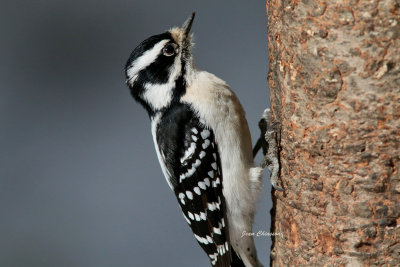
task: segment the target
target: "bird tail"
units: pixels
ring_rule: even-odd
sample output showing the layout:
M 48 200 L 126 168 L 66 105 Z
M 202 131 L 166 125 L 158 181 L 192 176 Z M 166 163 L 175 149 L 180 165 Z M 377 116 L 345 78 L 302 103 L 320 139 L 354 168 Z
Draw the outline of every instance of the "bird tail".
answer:
M 232 256 L 231 267 L 245 267 L 244 263 L 243 262 L 233 249 L 231 246 Z
M 213 266 L 229 267 L 246 267 L 246 266 L 242 260 L 231 246 L 231 260 L 230 264 L 227 262 L 220 261 L 220 259 L 218 259 L 214 264 L 213 262 Z M 257 260 L 256 266 L 253 267 L 265 267 Z

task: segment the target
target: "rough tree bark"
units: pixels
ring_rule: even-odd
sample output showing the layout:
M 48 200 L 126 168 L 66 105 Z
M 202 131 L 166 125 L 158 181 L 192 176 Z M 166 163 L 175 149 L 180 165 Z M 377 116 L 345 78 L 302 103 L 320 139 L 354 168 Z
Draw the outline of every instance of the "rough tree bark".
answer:
M 271 94 L 272 119 L 280 123 L 280 158 L 281 168 L 279 185 L 285 189 L 284 193 L 275 191 L 273 195 L 274 207 L 272 214 L 272 232 L 282 233 L 283 237 L 275 236 L 271 254 L 271 266 L 400 266 L 400 83 L 400 0 L 291 0 L 267 0 L 268 28 L 270 71 L 268 77 Z

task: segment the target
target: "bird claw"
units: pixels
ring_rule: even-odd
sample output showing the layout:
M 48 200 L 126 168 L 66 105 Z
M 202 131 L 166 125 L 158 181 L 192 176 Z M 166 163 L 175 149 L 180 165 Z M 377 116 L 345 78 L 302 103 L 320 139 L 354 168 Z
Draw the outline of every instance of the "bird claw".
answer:
M 264 157 L 263 163 L 261 165 L 262 168 L 268 167 L 268 168 L 271 173 L 270 180 L 271 180 L 271 184 L 275 190 L 280 191 L 284 191 L 284 189 L 277 186 L 277 182 L 279 177 L 279 169 L 280 167 L 278 157 L 278 147 L 276 138 L 276 134 L 279 128 L 280 124 L 279 122 L 270 123 L 270 109 L 266 109 L 263 114 L 261 120 L 259 124 L 261 131 L 265 133 L 260 136 L 264 137 L 264 145 L 263 147 Z
M 286 191 L 284 189 L 276 185 L 276 182 L 272 182 L 271 180 L 271 184 L 274 189 L 278 191 L 282 192 Z

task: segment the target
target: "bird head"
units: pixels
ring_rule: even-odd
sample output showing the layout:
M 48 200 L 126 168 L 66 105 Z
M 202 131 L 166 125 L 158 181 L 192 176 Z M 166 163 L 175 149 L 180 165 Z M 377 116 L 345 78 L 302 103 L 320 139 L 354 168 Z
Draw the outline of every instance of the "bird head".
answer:
M 146 108 L 150 116 L 154 115 L 156 112 L 167 108 L 173 103 L 177 101 L 185 92 L 186 88 L 190 83 L 191 75 L 193 70 L 191 50 L 193 45 L 190 30 L 196 13 L 192 14 L 181 27 L 176 27 L 157 35 L 152 36 L 141 42 L 132 52 L 125 66 L 126 82 L 131 91 L 133 97 Z

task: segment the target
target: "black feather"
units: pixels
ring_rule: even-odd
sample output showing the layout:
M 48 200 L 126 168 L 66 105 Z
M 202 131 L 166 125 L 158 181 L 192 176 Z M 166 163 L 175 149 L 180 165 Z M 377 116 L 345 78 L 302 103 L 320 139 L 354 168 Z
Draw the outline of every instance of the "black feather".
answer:
M 226 209 L 225 200 L 222 193 L 222 176 L 221 165 L 218 150 L 213 131 L 202 124 L 197 116 L 188 105 L 177 103 L 164 111 L 156 129 L 156 134 L 157 144 L 162 155 L 164 156 L 163 161 L 170 175 L 169 180 L 172 186 L 183 213 L 189 219 L 191 228 L 194 234 L 201 238 L 211 238 L 213 241 L 208 243 L 197 241 L 209 257 L 217 252 L 216 258 L 210 258 L 211 262 L 216 266 L 230 266 L 233 258 L 237 264 L 238 259 L 234 254 L 230 255 L 232 250 L 229 242 L 228 225 L 226 214 Z M 227 246 L 228 250 L 224 253 L 217 253 L 218 246 Z M 209 203 L 220 203 L 218 208 L 211 210 L 207 207 Z M 182 163 L 181 160 L 194 143 L 194 149 Z M 209 186 L 204 187 L 206 177 L 209 181 Z M 203 213 L 205 220 L 197 218 Z M 221 233 L 214 231 L 214 227 L 221 230 Z M 196 192 L 195 188 L 200 191 L 200 195 Z M 198 185 L 203 181 L 202 188 Z M 194 172 L 192 166 L 196 166 Z M 202 138 L 207 134 L 207 138 Z M 221 226 L 223 221 L 225 226 Z

